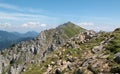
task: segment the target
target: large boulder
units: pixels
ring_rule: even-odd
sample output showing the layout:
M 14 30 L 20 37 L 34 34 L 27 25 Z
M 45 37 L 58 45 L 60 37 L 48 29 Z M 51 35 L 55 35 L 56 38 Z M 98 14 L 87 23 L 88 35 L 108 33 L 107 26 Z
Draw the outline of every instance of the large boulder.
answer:
M 90 30 L 88 31 L 87 31 L 83 33 L 85 36 L 85 40 L 90 39 L 95 36 L 96 36 L 96 33 L 94 31 Z
M 56 43 L 60 45 L 61 43 L 62 45 L 62 41 L 59 37 L 56 41 Z
M 87 65 L 91 63 L 92 60 L 93 62 L 93 58 L 88 58 L 84 60 L 82 64 L 82 67 L 89 66 Z
M 97 53 L 103 50 L 103 45 L 101 45 L 93 47 L 92 51 L 93 53 Z
M 48 49 L 51 51 L 54 51 L 55 49 L 55 45 L 53 44 L 52 43 Z
M 37 53 L 37 48 L 33 46 L 32 46 L 30 50 L 32 53 L 36 55 Z
M 120 63 L 120 52 L 119 52 L 115 54 L 114 57 L 114 61 L 118 63 Z

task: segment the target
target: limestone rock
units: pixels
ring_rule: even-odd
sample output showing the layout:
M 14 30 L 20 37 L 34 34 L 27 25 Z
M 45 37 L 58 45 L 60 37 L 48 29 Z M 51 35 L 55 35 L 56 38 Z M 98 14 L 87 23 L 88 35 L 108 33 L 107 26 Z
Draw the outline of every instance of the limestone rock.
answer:
M 90 64 L 93 59 L 94 58 L 87 58 L 87 60 L 86 58 L 82 64 L 83 68 L 85 66 L 89 66 L 87 65 Z
M 120 63 L 120 52 L 119 52 L 115 54 L 114 57 L 115 62 Z
M 103 45 L 99 45 L 101 46 L 95 46 L 92 50 L 92 52 L 97 53 L 103 50 Z

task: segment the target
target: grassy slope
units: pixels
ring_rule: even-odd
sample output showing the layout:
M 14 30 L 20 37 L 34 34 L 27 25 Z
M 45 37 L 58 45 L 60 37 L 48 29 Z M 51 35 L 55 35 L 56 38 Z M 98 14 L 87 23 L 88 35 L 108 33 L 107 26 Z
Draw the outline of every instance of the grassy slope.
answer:
M 108 59 L 111 61 L 109 65 L 111 66 L 111 72 L 116 73 L 116 72 L 120 73 L 120 64 L 116 63 L 114 60 L 114 54 L 120 52 L 120 28 L 117 28 L 112 34 L 111 36 L 115 38 L 111 41 L 110 42 L 106 47 L 107 50 L 106 51 L 110 54 L 111 54 Z
M 66 23 L 61 26 L 59 26 L 59 29 L 63 31 L 64 32 L 63 35 L 65 38 L 70 38 L 79 33 L 84 31 L 86 30 L 70 22 L 69 22 L 67 23 Z
M 46 61 L 44 62 L 40 62 L 40 64 L 35 66 L 31 66 L 32 70 L 31 69 L 27 69 L 26 72 L 22 73 L 25 74 L 38 74 L 43 73 L 47 71 L 47 65 L 51 63 L 51 61 L 52 61 L 56 62 L 59 58 L 54 56 L 56 53 L 56 55 L 60 53 L 61 51 L 62 55 L 61 53 L 62 56 L 59 56 L 63 59 L 61 60 L 66 60 L 68 57 L 65 55 L 71 55 L 72 57 L 76 57 L 82 60 L 85 60 L 81 58 L 83 57 L 80 57 L 84 55 L 82 54 L 89 51 L 91 51 L 91 50 L 95 45 L 99 45 L 100 42 L 105 39 L 106 34 L 102 34 L 104 35 L 101 35 L 97 38 L 92 39 L 90 42 L 83 44 L 81 44 L 79 49 L 68 49 L 64 51 L 62 50 L 57 50 L 53 52 L 50 53 L 46 59 Z M 77 68 L 75 68 L 74 70 L 75 72 Z M 64 71 L 63 72 L 64 74 Z
M 119 28 L 117 29 L 113 32 L 111 36 L 113 36 L 115 38 L 111 41 L 110 41 L 109 45 L 105 47 L 113 53 L 115 53 L 120 52 L 120 28 Z
M 79 49 L 68 49 L 64 51 L 62 50 L 57 50 L 53 52 L 52 52 L 47 56 L 46 61 L 43 62 L 43 61 L 36 65 L 30 65 L 28 69 L 24 72 L 22 73 L 25 74 L 42 74 L 47 71 L 47 66 L 49 63 L 50 65 L 52 61 L 56 62 L 59 58 L 54 56 L 56 55 L 54 54 L 58 55 L 61 51 L 62 55 L 63 56 L 59 56 L 63 59 L 61 60 L 66 60 L 67 58 L 66 54 L 67 55 L 71 55 L 71 56 L 79 58 L 81 60 L 82 60 L 81 56 L 86 56 L 82 54 L 85 52 L 90 51 L 91 51 L 91 50 L 94 46 L 99 45 L 101 41 L 102 41 L 107 37 L 112 36 L 116 39 L 114 39 L 104 48 L 108 49 L 104 52 L 107 54 L 111 54 L 110 55 L 108 58 L 109 61 L 110 59 L 109 66 L 112 68 L 111 71 L 114 72 L 120 71 L 120 64 L 117 64 L 113 59 L 113 55 L 118 52 L 120 52 L 120 29 L 116 29 L 112 34 L 110 33 L 106 33 L 104 32 L 100 33 L 100 34 L 97 38 L 93 38 L 90 42 L 83 44 L 81 44 Z M 62 35 L 65 36 L 66 38 L 70 37 L 69 38 L 77 34 L 81 31 L 83 31 L 85 30 L 79 27 L 73 25 L 75 24 L 68 23 L 70 24 L 68 25 L 64 25 L 59 28 L 62 29 L 66 35 Z M 118 67 L 113 69 L 112 67 L 114 67 L 116 66 Z M 76 71 L 76 68 L 73 70 Z M 76 28 L 73 28 L 74 27 Z M 64 71 L 63 72 L 64 74 Z
M 51 61 L 55 61 L 54 62 L 58 60 L 58 57 L 53 56 L 56 54 L 56 55 L 59 54 L 60 51 L 62 54 L 61 59 L 62 57 L 62 61 L 63 60 L 67 59 L 66 55 L 68 55 L 68 54 L 74 57 L 76 57 L 82 60 L 81 56 L 83 56 L 83 53 L 88 51 L 92 51 L 91 50 L 95 45 L 99 45 L 100 42 L 106 38 L 104 37 L 109 37 L 110 35 L 110 33 L 101 33 L 98 37 L 93 39 L 89 42 L 84 44 L 81 44 L 79 49 L 68 49 L 64 51 L 63 50 L 59 50 L 52 52 L 50 53 L 52 54 L 49 54 L 45 62 L 41 62 L 40 64 L 35 66 L 31 66 L 32 70 L 29 70 L 29 69 L 25 72 L 22 74 L 29 74 L 27 73 L 32 74 L 38 74 L 43 73 L 47 71 L 47 65 L 51 63 Z M 120 64 L 116 64 L 118 63 L 114 62 L 113 57 L 111 59 L 111 55 L 112 57 L 114 53 L 119 52 L 120 52 L 119 49 L 120 44 L 119 46 L 120 41 L 119 43 L 120 39 L 120 32 L 116 31 L 118 32 L 113 32 L 111 36 L 113 36 L 116 38 L 110 42 L 105 48 L 108 49 L 104 52 L 107 54 L 111 54 L 110 55 L 108 58 L 108 60 L 111 60 L 111 62 L 109 62 L 109 65 L 112 69 L 111 68 L 111 72 L 119 72 L 120 70 Z M 72 72 L 72 73 L 75 73 L 76 69 L 75 67 L 74 72 Z M 71 71 L 68 71 L 68 73 L 71 73 L 71 72 Z M 61 72 L 64 74 L 65 71 Z M 113 68 L 111 67 L 115 67 L 115 68 Z M 117 66 L 117 69 L 116 67 Z

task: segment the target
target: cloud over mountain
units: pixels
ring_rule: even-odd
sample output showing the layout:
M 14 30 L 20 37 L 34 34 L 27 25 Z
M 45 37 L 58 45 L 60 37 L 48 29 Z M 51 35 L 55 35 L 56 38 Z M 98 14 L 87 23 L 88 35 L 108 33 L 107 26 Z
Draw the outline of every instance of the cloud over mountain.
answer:
M 83 23 L 78 23 L 78 25 L 83 26 L 93 26 L 95 24 L 91 22 L 81 22 Z
M 100 30 L 107 31 L 113 31 L 115 27 L 116 29 L 117 27 L 117 26 L 113 24 L 100 24 L 92 22 L 81 22 L 76 24 L 84 28 L 91 30 L 100 31 Z
M 44 24 L 40 24 L 39 22 L 29 22 L 24 24 L 23 23 L 22 27 L 27 28 L 33 28 L 42 27 L 46 27 L 48 25 Z
M 0 23 L 0 30 L 4 30 L 11 31 L 21 30 L 22 31 L 20 32 L 25 31 L 25 32 L 33 30 L 39 32 L 47 27 L 47 24 L 42 23 L 38 22 L 27 22 L 27 23 L 16 25 L 8 23 Z

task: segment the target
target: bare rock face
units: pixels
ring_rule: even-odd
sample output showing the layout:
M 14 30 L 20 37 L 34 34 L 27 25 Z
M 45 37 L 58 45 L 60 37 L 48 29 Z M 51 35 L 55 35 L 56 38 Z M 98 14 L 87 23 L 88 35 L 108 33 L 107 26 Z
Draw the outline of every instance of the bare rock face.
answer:
M 0 73 L 1 74 L 2 74 L 2 59 L 1 58 L 2 58 L 0 54 Z
M 6 58 L 5 59 L 3 55 L 0 55 L 0 73 L 3 74 L 1 73 L 7 69 L 9 64 L 9 60 Z
M 110 37 L 112 38 L 106 38 L 105 40 L 101 41 L 100 45 L 96 46 L 93 47 L 92 51 L 93 53 L 97 53 L 105 50 L 104 47 L 104 46 L 110 42 L 110 41 L 114 39 L 114 37 Z
M 35 47 L 31 47 L 30 51 L 35 55 L 37 54 L 37 48 Z
M 54 51 L 55 49 L 55 45 L 53 44 L 52 43 L 48 49 L 51 51 Z
M 115 62 L 120 63 L 120 52 L 119 52 L 115 54 L 114 57 Z
M 82 65 L 84 68 L 84 66 L 88 66 L 89 62 L 90 64 L 92 60 L 93 62 L 93 58 L 88 58 L 87 60 L 86 58 Z
M 54 29 L 46 30 L 41 32 L 38 36 L 39 37 L 34 38 L 33 40 L 22 42 L 13 46 L 12 47 L 1 51 L 3 53 L 1 54 L 0 55 L 0 74 L 4 71 L 4 72 L 8 73 L 8 71 L 12 74 L 20 74 L 20 72 L 25 70 L 26 66 L 29 64 L 36 64 L 41 61 L 41 59 L 45 58 L 46 55 L 50 52 L 55 50 L 57 46 L 58 47 L 61 47 L 69 38 L 74 36 L 74 35 L 78 34 L 82 31 L 84 31 L 86 30 L 78 26 L 77 27 L 72 23 L 68 22 L 70 23 L 65 23 L 65 25 L 62 25 Z M 65 30 L 70 28 L 71 30 L 75 30 L 74 34 L 68 34 L 68 32 L 71 33 L 71 31 L 67 30 L 69 31 Z M 8 66 L 11 65 L 10 67 Z
M 24 42 L 22 42 L 19 44 L 15 45 L 15 46 L 1 51 L 2 53 L 0 56 L 0 62 L 1 60 L 0 65 L 0 72 L 1 72 L 0 74 L 1 74 L 3 70 L 4 72 L 8 73 L 7 70 L 8 68 L 9 70 L 8 71 L 12 74 L 20 74 L 21 70 L 22 72 L 23 66 L 27 66 L 24 64 L 29 63 L 31 63 L 32 60 L 34 60 L 33 64 L 38 63 L 39 59 L 41 59 L 42 56 L 44 51 L 47 50 L 47 42 L 45 38 L 46 38 L 45 34 L 46 33 L 42 32 L 39 37 L 33 40 L 28 41 Z M 14 66 L 12 66 L 9 68 L 9 65 L 12 65 Z M 39 57 L 36 57 L 37 54 Z
M 21 70 L 20 66 L 11 66 L 11 68 L 10 73 L 13 74 L 20 74 Z
M 93 31 L 87 31 L 80 33 L 74 36 L 68 40 L 64 46 L 67 48 L 78 48 L 80 44 L 86 43 L 87 42 L 92 38 L 96 36 L 96 33 Z
M 56 60 L 57 63 L 52 66 L 52 70 L 51 68 L 47 73 L 49 74 L 49 73 L 53 74 L 51 73 L 56 73 L 56 70 L 57 72 L 56 68 L 59 68 L 59 71 L 60 72 L 67 74 L 75 74 L 73 73 L 80 74 L 97 74 L 101 73 L 102 74 L 106 73 L 110 74 L 110 71 L 111 67 L 109 66 L 109 62 L 108 58 L 110 55 L 109 53 L 105 51 L 105 45 L 106 45 L 114 38 L 110 37 L 108 37 L 106 38 L 105 36 L 104 40 L 100 40 L 97 44 L 97 46 L 92 46 L 92 50 L 93 51 L 91 52 L 91 46 L 90 48 L 87 47 L 90 45 L 87 46 L 83 44 L 89 44 L 91 42 L 92 44 L 92 40 L 93 40 L 93 43 L 96 38 L 97 38 L 95 33 L 94 32 L 92 33 L 88 31 L 87 32 L 83 33 L 85 32 L 76 35 L 71 38 L 65 43 L 65 48 L 66 46 L 65 50 L 57 52 L 56 54 L 59 59 L 60 60 Z M 74 46 L 76 45 L 81 46 L 79 45 L 84 45 L 85 48 L 88 48 L 88 49 L 84 49 L 84 48 L 80 49 L 83 51 L 79 51 L 79 49 Z M 116 62 L 119 62 L 119 54 L 120 56 L 119 52 L 118 54 L 115 54 L 114 61 L 116 58 Z M 79 52 L 83 52 L 81 53 L 79 55 Z M 72 49 L 67 49 L 67 48 L 71 48 Z M 78 51 L 78 55 L 76 55 L 77 53 Z M 92 38 L 94 39 L 90 39 Z M 94 52 L 93 54 L 92 52 Z M 72 51 L 69 51 L 70 50 Z M 64 57 L 61 57 L 62 56 Z M 54 61 L 55 63 L 55 60 Z
M 101 46 L 95 46 L 92 50 L 92 52 L 97 53 L 103 50 L 103 45 L 99 45 Z
M 92 30 L 84 32 L 85 37 L 86 41 L 87 39 L 91 39 L 92 37 L 96 36 L 96 33 L 93 31 Z

